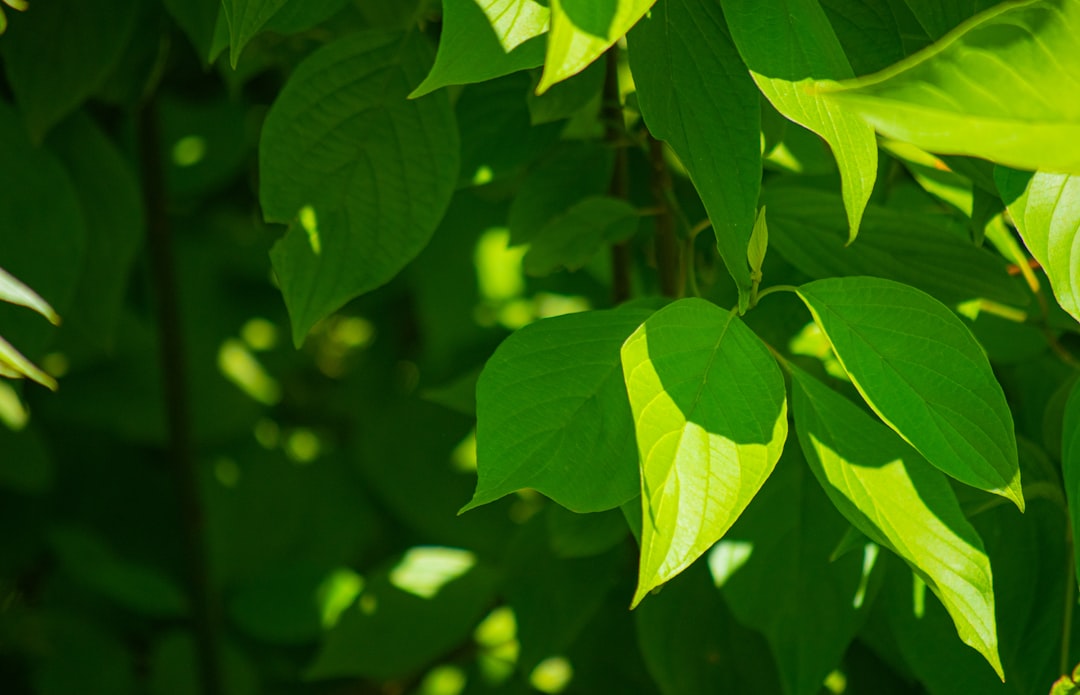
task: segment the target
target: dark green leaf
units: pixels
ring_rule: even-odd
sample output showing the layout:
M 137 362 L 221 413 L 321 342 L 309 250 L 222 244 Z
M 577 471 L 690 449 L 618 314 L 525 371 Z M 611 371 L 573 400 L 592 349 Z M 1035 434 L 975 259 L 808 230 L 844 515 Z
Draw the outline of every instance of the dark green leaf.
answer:
M 605 64 L 596 61 L 582 72 L 555 85 L 539 96 L 531 89 L 526 97 L 532 125 L 537 125 L 569 118 L 593 102 L 598 109 L 605 74 Z M 538 83 L 539 76 L 537 72 L 535 83 Z
M 589 197 L 572 206 L 563 214 L 554 218 L 532 238 L 528 251 L 523 260 L 524 270 L 531 275 L 540 276 L 549 274 L 560 268 L 571 270 L 580 269 L 600 250 L 608 245 L 624 241 L 633 236 L 637 229 L 639 214 L 632 206 L 623 200 L 606 197 Z
M 313 325 L 352 298 L 385 283 L 423 248 L 440 220 L 451 197 L 458 168 L 458 135 L 445 93 L 410 102 L 404 98 L 428 65 L 428 50 L 421 37 L 379 33 L 359 33 L 331 44 L 310 55 L 294 72 L 266 117 L 260 145 L 260 198 L 266 219 L 291 225 L 285 237 L 274 247 L 272 258 L 293 323 L 293 341 L 299 345 Z
M 230 62 L 233 68 L 236 68 L 240 55 L 246 45 L 263 27 L 289 0 L 222 0 L 223 15 L 228 25 L 230 44 Z
M 970 0 L 963 2 L 942 2 L 938 0 L 904 0 L 905 3 L 931 38 L 938 39 L 962 23 L 980 12 L 999 4 L 999 0 Z
M 759 95 L 729 35 L 719 3 L 700 0 L 662 0 L 629 36 L 629 53 L 642 114 L 653 136 L 668 142 L 690 174 L 711 219 L 721 257 L 744 297 L 748 296 L 752 282 L 745 252 L 754 226 L 761 175 Z

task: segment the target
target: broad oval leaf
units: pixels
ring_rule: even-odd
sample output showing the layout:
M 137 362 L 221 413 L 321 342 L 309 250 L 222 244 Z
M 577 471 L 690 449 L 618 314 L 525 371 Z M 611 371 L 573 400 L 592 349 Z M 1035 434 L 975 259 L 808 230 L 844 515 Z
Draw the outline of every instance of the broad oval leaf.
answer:
M 638 585 L 632 603 L 635 607 L 649 591 L 680 573 L 722 536 L 736 520 L 771 473 L 780 456 L 787 433 L 787 408 L 783 377 L 763 342 L 733 313 L 700 299 L 682 299 L 655 313 L 631 335 L 622 348 L 623 371 L 633 413 L 641 470 L 643 524 Z
M 938 153 L 972 155 L 1019 168 L 1080 174 L 1080 51 L 1076 48 L 1080 27 L 1080 4 L 1074 0 L 1030 0 L 1017 3 L 1004 3 L 968 21 L 930 47 L 874 75 L 849 81 L 821 92 L 827 101 L 859 115 L 883 134 Z
M 1024 505 L 1012 415 L 984 351 L 966 326 L 948 308 L 919 290 L 894 281 L 867 277 L 849 277 L 815 281 L 799 287 L 798 293 L 829 340 L 840 362 L 863 398 L 886 423 L 937 468 L 960 481 L 1012 500 L 1023 511 Z
M 443 0 L 443 25 L 434 66 L 426 78 L 409 97 L 420 97 L 446 85 L 476 83 L 542 65 L 544 61 L 544 41 L 541 37 L 548 29 L 550 10 L 534 0 Z
M 427 69 L 431 56 L 422 36 L 369 32 L 346 37 L 313 53 L 295 70 L 268 114 L 260 142 L 260 198 L 266 220 L 292 224 L 288 232 L 270 252 L 292 321 L 294 341 L 299 345 L 312 325 L 352 298 L 387 282 L 426 245 L 450 201 L 459 165 L 459 136 L 447 96 L 438 94 L 410 102 L 405 98 Z
M 229 30 L 230 60 L 231 65 L 235 69 L 242 51 L 245 46 L 289 0 L 222 0 L 222 10 Z
M 877 146 L 872 128 L 856 116 L 829 102 L 815 92 L 821 83 L 853 77 L 853 72 L 834 31 L 817 0 L 723 0 L 724 12 L 736 46 L 761 91 L 777 110 L 787 118 L 821 136 L 831 147 L 840 171 L 844 203 L 850 228 L 849 239 L 853 240 L 857 235 L 863 211 L 869 199 L 877 174 Z
M 809 465 L 835 506 L 852 524 L 871 539 L 901 556 L 938 596 L 952 618 L 961 639 L 981 653 L 1003 679 L 998 647 L 991 567 L 980 536 L 968 522 L 947 479 L 911 448 L 851 402 L 800 370 L 792 366 L 794 426 Z
M 477 464 L 479 477 L 475 495 L 462 511 L 478 507 L 522 488 L 534 488 L 565 507 L 581 513 L 613 508 L 636 496 L 640 489 L 633 436 L 633 424 L 620 371 L 619 348 L 650 312 L 634 309 L 578 313 L 550 318 L 526 326 L 503 341 L 485 367 L 477 384 Z
M 544 70 L 536 91 L 540 95 L 553 85 L 582 71 L 627 33 L 657 0 L 551 0 L 551 28 L 548 38 Z
M 995 171 L 995 178 L 1002 196 L 1027 247 L 1049 278 L 1055 296 L 1063 309 L 1080 321 L 1080 177 L 1060 174 L 1020 172 L 999 166 Z
M 799 270 L 816 279 L 852 275 L 873 275 L 915 286 L 949 305 L 980 298 L 1018 306 L 1027 305 L 1030 297 L 1018 278 L 1008 275 L 1008 263 L 999 255 L 972 245 L 966 229 L 940 216 L 875 205 L 867 206 L 859 238 L 854 244 L 846 245 L 847 225 L 841 198 L 834 193 L 793 186 L 776 186 L 765 189 L 762 200 L 768 205 L 771 245 Z
M 629 56 L 642 114 L 653 136 L 668 143 L 686 167 L 712 220 L 718 251 L 741 293 L 748 296 L 752 283 L 747 261 L 747 246 L 753 230 L 761 180 L 760 103 L 758 92 L 730 38 L 719 3 L 699 0 L 663 0 L 628 35 Z
M 1068 507 L 1074 538 L 1080 533 L 1080 381 L 1076 382 L 1071 391 L 1065 408 L 1062 435 L 1062 469 L 1065 481 L 1065 490 L 1068 502 Z M 1080 582 L 1080 554 L 1075 554 L 1076 577 Z

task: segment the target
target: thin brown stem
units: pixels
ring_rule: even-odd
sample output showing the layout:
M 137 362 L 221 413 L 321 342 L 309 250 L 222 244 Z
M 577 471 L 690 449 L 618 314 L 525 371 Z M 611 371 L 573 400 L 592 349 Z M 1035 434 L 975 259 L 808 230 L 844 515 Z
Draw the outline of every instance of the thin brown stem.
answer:
M 603 96 L 603 106 L 601 116 L 605 125 L 605 142 L 614 149 L 614 165 L 608 192 L 611 197 L 623 200 L 628 199 L 629 189 L 628 165 L 624 143 L 625 132 L 618 82 L 618 45 L 611 47 L 606 54 L 606 69 Z M 620 304 L 631 297 L 631 259 L 629 245 L 625 242 L 612 245 L 611 252 L 612 274 L 612 298 L 614 304 Z
M 672 189 L 671 177 L 664 159 L 663 143 L 655 138 L 650 137 L 649 155 L 651 167 L 650 183 L 656 204 L 664 210 L 655 217 L 655 233 L 654 242 L 661 294 L 673 298 L 681 296 L 684 283 L 684 275 L 678 242 L 675 231 L 675 221 L 670 207 L 667 202 Z
M 178 289 L 170 228 L 167 214 L 163 164 L 161 160 L 161 144 L 156 103 L 151 97 L 138 114 L 138 139 L 147 229 L 147 244 L 158 311 L 157 324 L 167 424 L 167 456 L 173 472 L 178 493 L 191 606 L 190 611 L 199 667 L 200 691 L 204 695 L 217 695 L 221 693 L 215 612 L 209 576 L 198 478 L 193 451 L 183 332 L 179 306 Z

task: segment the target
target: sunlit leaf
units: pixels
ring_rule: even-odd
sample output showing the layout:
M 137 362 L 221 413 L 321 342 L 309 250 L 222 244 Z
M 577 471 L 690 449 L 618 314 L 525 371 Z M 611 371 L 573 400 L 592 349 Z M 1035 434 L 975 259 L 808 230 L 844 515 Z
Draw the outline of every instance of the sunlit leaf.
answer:
M 709 213 L 721 257 L 744 297 L 749 295 L 752 274 L 747 266 L 747 245 L 753 229 L 761 178 L 760 121 L 760 97 L 728 33 L 719 3 L 700 0 L 662 0 L 628 36 L 629 55 L 642 114 L 653 136 L 668 142 L 688 171 Z
M 852 69 L 826 16 L 816 0 L 723 0 L 722 5 L 736 46 L 761 91 L 781 114 L 824 138 L 831 147 L 840 170 L 844 203 L 850 228 L 849 239 L 856 238 L 863 211 L 869 199 L 877 173 L 877 148 L 872 128 L 839 106 L 830 103 L 817 93 L 821 84 L 854 76 Z
M 1076 37 L 1080 31 L 1080 4 L 1072 0 L 1030 0 L 1001 4 L 968 21 L 929 48 L 874 75 L 842 83 L 835 87 L 822 86 L 821 94 L 832 107 L 858 114 L 885 136 L 912 143 L 932 152 L 977 156 L 1017 168 L 1080 174 L 1080 51 L 1076 51 Z
M 857 528 L 873 540 L 898 554 L 923 578 L 949 611 L 961 639 L 980 652 L 1003 679 L 996 628 L 992 574 L 981 538 L 967 521 L 946 478 L 929 465 L 921 456 L 853 403 L 793 366 L 793 408 L 799 441 L 812 469 L 837 509 Z
M 1080 175 L 1022 172 L 1000 167 L 994 172 L 1000 192 L 1028 249 L 1041 266 L 1049 279 L 1055 296 L 1063 309 L 1080 321 Z
M 293 73 L 265 119 L 260 145 L 260 198 L 266 220 L 292 225 L 271 254 L 292 321 L 294 342 L 301 343 L 311 326 L 353 297 L 385 283 L 424 247 L 445 211 L 456 181 L 459 155 L 457 128 L 445 93 L 409 102 L 405 97 L 429 65 L 429 51 L 422 37 L 373 32 L 356 34 L 333 43 L 308 56 Z
M 815 281 L 799 288 L 798 293 L 829 340 L 841 364 L 865 400 L 885 422 L 936 467 L 960 481 L 1012 500 L 1023 511 L 1024 505 L 1012 415 L 983 349 L 957 316 L 925 293 L 895 281 L 866 277 L 849 277 Z
M 787 431 L 787 408 L 782 376 L 764 344 L 736 315 L 700 299 L 684 299 L 659 310 L 631 335 L 622 348 L 623 371 L 633 413 L 641 468 L 643 524 L 638 585 L 633 601 L 635 606 L 649 591 L 680 573 L 728 531 L 768 477 L 780 456 Z

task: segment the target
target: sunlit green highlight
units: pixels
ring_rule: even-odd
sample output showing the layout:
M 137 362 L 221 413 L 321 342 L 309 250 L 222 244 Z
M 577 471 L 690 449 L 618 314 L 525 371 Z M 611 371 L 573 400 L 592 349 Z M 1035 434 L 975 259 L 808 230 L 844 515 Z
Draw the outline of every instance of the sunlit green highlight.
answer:
M 322 581 L 316 591 L 316 596 L 320 609 L 320 620 L 324 629 L 330 629 L 336 624 L 340 616 L 356 599 L 364 588 L 364 578 L 348 568 L 339 568 L 333 572 Z
M 714 582 L 718 588 L 722 588 L 726 583 L 750 558 L 753 551 L 753 543 L 746 541 L 722 540 L 714 545 L 707 558 L 708 566 Z
M 473 636 L 478 645 L 488 648 L 492 648 L 514 640 L 516 636 L 516 618 L 512 609 L 508 606 L 500 606 L 492 611 L 476 628 Z
M 922 618 L 925 613 L 925 601 L 927 585 L 923 579 L 913 572 L 912 576 L 913 580 L 912 590 L 913 604 L 913 613 L 916 618 Z
M 247 321 L 241 329 L 240 335 L 249 348 L 255 351 L 266 351 L 275 347 L 278 342 L 278 327 L 266 318 L 255 317 Z
M 175 165 L 182 168 L 196 165 L 204 159 L 206 154 L 207 144 L 205 138 L 197 135 L 191 135 L 180 138 L 174 145 L 172 149 L 172 160 Z
M 287 436 L 284 447 L 286 455 L 295 462 L 302 463 L 311 463 L 320 455 L 322 448 L 321 440 L 316 433 L 307 428 L 296 428 Z
M 226 457 L 219 457 L 214 463 L 213 470 L 215 479 L 224 487 L 229 488 L 233 488 L 238 484 L 241 477 L 241 472 L 239 466 L 233 459 Z
M 536 689 L 542 692 L 552 694 L 559 693 L 567 687 L 573 678 L 573 669 L 571 664 L 565 657 L 555 656 L 543 660 L 535 667 L 529 677 L 530 684 Z
M 859 585 L 853 599 L 853 607 L 857 609 L 863 605 L 870 577 L 877 560 L 879 552 L 879 546 L 874 543 L 866 543 L 863 549 L 863 560 L 861 576 Z
M 447 547 L 429 546 L 418 546 L 408 550 L 400 561 L 391 571 L 389 577 L 391 584 L 401 590 L 426 599 L 434 598 L 445 585 L 467 573 L 476 563 L 476 556 L 468 550 Z
M 482 297 L 491 301 L 505 301 L 518 297 L 524 292 L 525 286 L 522 270 L 522 260 L 526 251 L 524 247 L 508 247 L 510 235 L 506 228 L 492 228 L 483 233 L 477 243 L 474 258 L 480 292 Z
M 476 471 L 477 467 L 476 440 L 476 433 L 474 428 L 454 449 L 451 453 L 451 460 L 452 468 L 457 471 L 463 473 Z
M 14 388 L 0 380 L 0 421 L 10 429 L 14 431 L 22 430 L 29 421 L 29 412 L 25 407 Z
M 837 669 L 828 674 L 823 684 L 828 691 L 834 695 L 841 695 L 846 692 L 847 686 L 847 679 L 845 674 Z
M 472 184 L 475 186 L 480 186 L 491 182 L 494 178 L 493 171 L 490 166 L 482 165 L 477 168 L 472 178 Z
M 418 691 L 418 695 L 458 695 L 464 690 L 467 683 L 467 677 L 463 670 L 459 667 L 447 664 L 436 667 L 427 674 L 421 684 Z
M 269 376 L 258 361 L 242 341 L 230 338 L 223 343 L 218 353 L 218 367 L 224 376 L 254 400 L 265 405 L 273 405 L 279 402 L 281 397 L 281 390 L 276 380 Z
M 318 221 L 315 209 L 310 205 L 306 205 L 299 210 L 298 218 L 301 226 L 306 233 L 309 244 L 314 254 L 321 255 L 321 239 L 318 227 Z
M 848 381 L 849 377 L 836 357 L 826 335 L 814 321 L 809 321 L 789 342 L 789 350 L 792 354 L 808 356 L 821 361 L 827 373 L 836 378 Z

